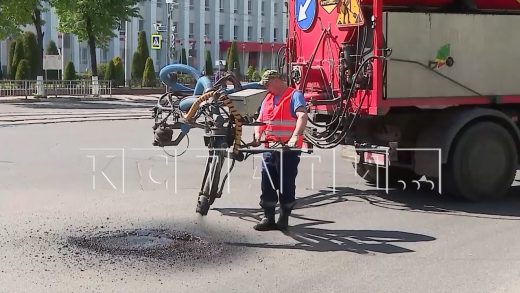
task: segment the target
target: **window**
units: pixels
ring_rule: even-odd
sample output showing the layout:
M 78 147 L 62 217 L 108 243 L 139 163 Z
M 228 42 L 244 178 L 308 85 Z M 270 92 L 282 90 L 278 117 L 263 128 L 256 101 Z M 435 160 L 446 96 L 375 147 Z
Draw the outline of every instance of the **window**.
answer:
M 238 13 L 238 6 L 239 4 L 238 0 L 234 0 L 234 13 Z
M 195 24 L 191 23 L 189 25 L 189 38 L 191 38 L 189 39 L 194 38 L 194 25 Z
M 264 39 L 265 41 L 265 29 L 263 26 L 261 29 L 261 34 L 260 38 Z
M 219 39 L 222 40 L 224 39 L 224 25 L 219 25 Z
M 143 31 L 144 29 L 144 20 L 142 19 L 141 18 L 138 22 L 139 31 Z
M 210 4 L 209 0 L 205 0 L 205 11 L 210 11 Z
M 277 16 L 278 14 L 278 3 L 274 3 L 274 16 Z
M 189 3 L 189 9 L 192 10 L 194 9 L 194 0 L 190 0 Z
M 218 0 L 220 1 L 219 8 L 220 6 L 220 11 L 223 12 L 224 10 L 224 0 Z
M 158 0 L 156 1 L 157 7 L 158 8 L 162 8 L 162 1 L 164 0 Z
M 209 37 L 210 33 L 210 24 L 205 24 L 205 35 Z
M 80 56 L 81 58 L 80 63 L 83 64 L 83 65 L 88 63 L 88 49 L 86 47 L 82 47 L 81 50 L 81 56 Z
M 276 42 L 278 41 L 278 29 L 276 28 L 274 28 L 273 41 Z
M 252 1 L 250 0 L 248 0 L 248 4 L 247 2 L 248 8 L 248 14 L 251 15 L 252 13 Z
M 248 26 L 248 41 L 252 41 L 253 39 L 253 28 L 252 26 Z
M 261 5 L 261 15 L 264 16 L 265 14 L 265 1 L 262 0 Z
M 234 28 L 234 40 L 238 40 L 238 37 L 239 27 L 235 25 Z

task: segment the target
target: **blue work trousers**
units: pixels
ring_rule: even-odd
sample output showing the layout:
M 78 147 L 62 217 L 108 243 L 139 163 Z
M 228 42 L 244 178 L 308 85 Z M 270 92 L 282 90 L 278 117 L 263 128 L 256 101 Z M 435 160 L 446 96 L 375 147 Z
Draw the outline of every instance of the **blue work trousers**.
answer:
M 295 182 L 297 175 L 301 151 L 297 150 L 292 150 L 288 151 L 272 151 L 263 153 L 262 168 L 262 178 L 261 187 L 262 191 L 260 205 L 264 209 L 274 209 L 279 201 L 281 209 L 292 210 L 296 202 L 295 197 L 295 192 L 296 186 Z

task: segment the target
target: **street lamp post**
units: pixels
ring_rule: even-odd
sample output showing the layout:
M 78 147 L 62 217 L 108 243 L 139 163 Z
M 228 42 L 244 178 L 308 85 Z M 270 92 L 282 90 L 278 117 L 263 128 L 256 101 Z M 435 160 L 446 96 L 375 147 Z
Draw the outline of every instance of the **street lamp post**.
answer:
M 244 42 L 242 45 L 243 52 L 244 64 L 243 62 L 244 66 L 244 72 L 247 72 L 246 58 L 245 51 L 246 46 Z
M 275 46 L 273 42 L 271 45 L 272 52 L 271 59 L 271 69 L 274 69 L 274 58 L 275 60 L 274 53 L 274 46 Z
M 264 40 L 261 36 L 260 41 L 260 54 L 259 69 L 260 73 L 263 69 L 263 44 Z

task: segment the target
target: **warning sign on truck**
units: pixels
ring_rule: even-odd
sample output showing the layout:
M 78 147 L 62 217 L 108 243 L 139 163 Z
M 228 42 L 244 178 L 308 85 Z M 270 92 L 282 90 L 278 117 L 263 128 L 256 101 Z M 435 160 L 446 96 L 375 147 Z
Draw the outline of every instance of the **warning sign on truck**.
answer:
M 339 0 L 321 0 L 320 2 L 320 6 L 322 6 L 326 12 L 330 14 L 337 8 L 337 3 L 338 5 Z
M 337 22 L 338 27 L 360 26 L 364 24 L 364 18 L 360 7 L 359 0 L 339 0 L 339 10 Z

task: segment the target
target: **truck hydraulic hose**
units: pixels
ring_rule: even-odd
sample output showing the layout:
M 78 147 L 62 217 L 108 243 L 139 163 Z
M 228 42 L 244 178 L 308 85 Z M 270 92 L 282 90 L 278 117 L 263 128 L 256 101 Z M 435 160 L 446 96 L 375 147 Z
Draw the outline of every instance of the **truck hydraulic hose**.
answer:
M 228 107 L 230 114 L 233 118 L 236 127 L 235 128 L 235 136 L 233 150 L 234 154 L 239 154 L 242 139 L 242 117 L 241 115 L 233 104 L 231 100 L 226 93 L 222 95 L 217 97 L 221 101 L 222 101 L 225 106 Z
M 212 97 L 215 93 L 215 91 L 210 91 L 206 93 L 197 98 L 197 99 L 193 104 L 188 112 L 184 117 L 187 120 L 192 120 L 200 106 L 200 104 L 206 101 Z

